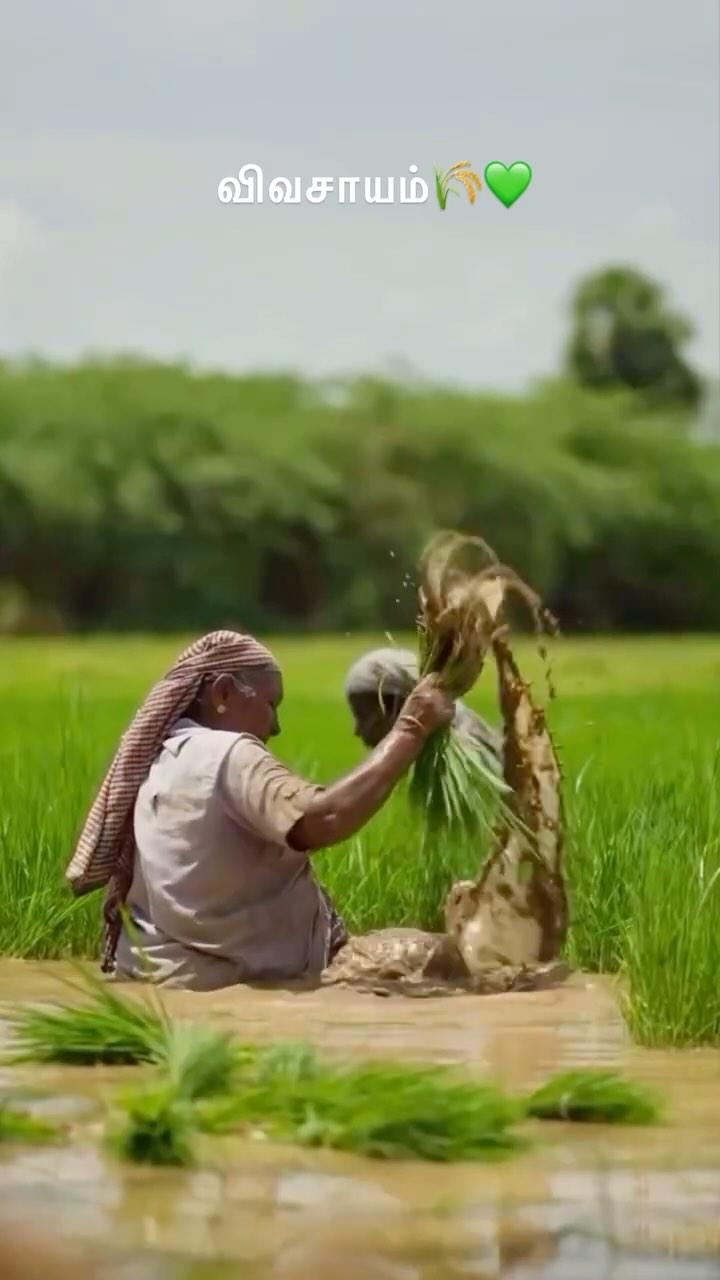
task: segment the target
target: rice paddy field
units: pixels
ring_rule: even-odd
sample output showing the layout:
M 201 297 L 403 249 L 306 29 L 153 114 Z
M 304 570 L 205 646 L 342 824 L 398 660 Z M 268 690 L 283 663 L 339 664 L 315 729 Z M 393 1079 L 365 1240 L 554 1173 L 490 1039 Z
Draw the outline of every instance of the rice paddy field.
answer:
M 550 720 L 564 765 L 567 830 L 566 867 L 574 915 L 566 954 L 578 968 L 620 975 L 627 1023 L 636 1041 L 650 1045 L 720 1043 L 720 698 L 720 644 L 715 637 L 672 638 L 560 639 L 553 648 L 553 673 L 558 695 L 550 707 Z M 71 900 L 62 874 L 85 809 L 119 735 L 143 694 L 188 640 L 183 636 L 0 641 L 0 955 L 39 959 L 95 955 L 99 930 L 100 899 Z M 317 857 L 317 869 L 354 931 L 392 924 L 433 927 L 450 881 L 476 873 L 485 849 L 427 840 L 400 787 L 391 802 L 357 838 Z M 284 668 L 286 692 L 276 753 L 303 774 L 323 782 L 349 768 L 362 757 L 342 695 L 343 674 L 353 659 L 384 636 L 354 636 L 280 640 L 272 645 Z M 491 718 L 497 717 L 492 669 L 487 670 L 470 702 Z M 543 670 L 529 640 L 517 647 L 522 669 L 542 693 Z

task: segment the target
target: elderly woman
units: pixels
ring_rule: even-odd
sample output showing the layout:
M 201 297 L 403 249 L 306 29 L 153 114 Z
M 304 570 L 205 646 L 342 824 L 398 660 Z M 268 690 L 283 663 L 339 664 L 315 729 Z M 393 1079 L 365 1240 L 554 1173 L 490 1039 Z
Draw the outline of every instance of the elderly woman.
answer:
M 417 659 L 411 651 L 398 648 L 378 648 L 367 653 L 356 661 L 348 671 L 345 683 L 345 694 L 355 722 L 355 734 L 370 748 L 376 747 L 395 726 L 406 699 L 418 685 L 419 677 Z M 472 738 L 488 764 L 501 770 L 503 752 L 502 737 L 479 716 L 459 702 L 455 706 L 453 724 L 456 729 Z
M 319 975 L 347 937 L 342 921 L 313 877 L 309 855 L 352 836 L 375 814 L 418 755 L 428 734 L 452 721 L 452 704 L 430 678 L 416 686 L 383 741 L 362 764 L 328 787 L 315 786 L 292 773 L 271 754 L 265 743 L 279 732 L 278 709 L 284 695 L 280 670 L 270 651 L 248 635 L 222 631 L 205 636 L 190 647 L 149 694 L 127 730 L 89 814 L 66 875 L 76 895 L 106 885 L 104 970 L 126 979 L 147 977 L 166 986 L 210 990 L 245 981 L 274 981 Z
M 375 991 L 409 984 L 460 984 L 460 988 L 484 992 L 533 988 L 564 979 L 569 970 L 557 960 L 567 929 L 568 907 L 563 874 L 563 824 L 560 765 L 543 709 L 533 701 L 530 685 L 522 677 L 506 639 L 498 635 L 492 640 L 503 725 L 502 771 L 508 795 L 495 825 L 491 844 L 475 878 L 452 884 L 444 904 L 445 932 L 442 936 L 418 930 L 382 930 L 349 940 L 326 975 L 325 980 L 371 983 Z M 394 731 L 399 702 L 418 676 L 412 652 L 382 648 L 365 655 L 348 673 L 345 690 L 356 721 L 356 732 L 369 747 Z M 498 761 L 502 750 L 499 736 L 464 708 L 458 706 L 454 721 L 461 732 L 471 733 L 486 756 Z

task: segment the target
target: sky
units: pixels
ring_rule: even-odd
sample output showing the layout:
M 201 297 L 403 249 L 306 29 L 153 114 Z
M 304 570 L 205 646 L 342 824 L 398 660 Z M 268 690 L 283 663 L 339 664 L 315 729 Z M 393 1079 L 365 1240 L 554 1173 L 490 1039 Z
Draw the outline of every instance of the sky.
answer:
M 234 370 L 289 368 L 313 377 L 392 371 L 469 386 L 517 390 L 561 367 L 573 286 L 583 274 L 612 263 L 631 263 L 655 277 L 696 328 L 688 355 L 703 371 L 717 376 L 720 350 L 718 0 L 360 0 L 63 0 L 25 0 L 6 8 L 0 50 L 0 357 L 33 354 L 64 361 L 92 353 L 131 352 Z M 487 162 L 525 160 L 533 169 L 532 185 L 512 208 L 506 210 L 484 185 L 474 207 L 462 195 L 441 212 L 433 198 L 420 205 L 262 204 L 221 205 L 216 194 L 220 179 L 252 161 L 273 176 L 403 175 L 415 163 L 423 176 L 467 158 L 482 177 Z

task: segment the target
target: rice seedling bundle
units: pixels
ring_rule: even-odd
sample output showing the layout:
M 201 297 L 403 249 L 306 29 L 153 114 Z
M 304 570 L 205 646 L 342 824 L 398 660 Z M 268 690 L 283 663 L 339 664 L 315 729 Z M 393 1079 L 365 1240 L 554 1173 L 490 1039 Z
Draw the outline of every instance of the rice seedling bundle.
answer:
M 304 1146 L 333 1148 L 385 1159 L 420 1159 L 432 1161 L 487 1160 L 503 1157 L 524 1144 L 515 1127 L 524 1117 L 615 1123 L 651 1123 L 659 1117 L 658 1101 L 641 1086 L 606 1071 L 562 1072 L 526 1098 L 511 1097 L 490 1083 L 462 1079 L 444 1068 L 387 1063 L 324 1062 L 306 1043 L 281 1042 L 267 1048 L 242 1042 L 213 1026 L 187 1019 L 171 1020 L 156 995 L 156 1011 L 123 997 L 102 981 L 84 979 L 88 1001 L 82 1008 L 58 1006 L 51 1012 L 17 1010 L 12 1021 L 25 1030 L 21 1051 L 23 1060 L 86 1063 L 130 1061 L 151 1066 L 152 1075 L 118 1096 L 106 1130 L 107 1143 L 120 1157 L 141 1163 L 188 1166 L 195 1162 L 195 1139 L 199 1133 L 256 1132 Z M 0 1139 L 13 1142 L 53 1141 L 59 1130 L 0 1098 Z
M 455 700 L 464 697 L 477 682 L 494 639 L 505 628 L 502 619 L 505 596 L 515 594 L 530 610 L 537 634 L 554 633 L 556 624 L 535 592 L 509 567 L 500 563 L 494 551 L 480 538 L 452 532 L 438 533 L 427 546 L 420 560 L 418 637 L 420 676 L 435 675 L 439 685 Z M 484 761 L 477 744 L 464 729 L 451 725 L 449 729 L 437 731 L 429 738 L 411 772 L 409 795 L 431 829 L 470 834 L 490 829 L 499 803 L 509 790 L 501 775 Z
M 653 1124 L 661 1117 L 661 1107 L 659 1101 L 646 1087 L 631 1081 L 612 1071 L 594 1069 L 580 1069 L 563 1072 L 553 1077 L 527 1098 L 527 1114 L 537 1119 L 613 1124 Z
M 448 1070 L 386 1063 L 330 1063 L 319 1061 L 310 1045 L 283 1042 L 260 1054 L 235 1096 L 211 1102 L 198 1111 L 205 1131 L 224 1132 L 237 1126 L 261 1130 L 278 1139 L 305 1146 L 338 1149 L 383 1159 L 419 1159 L 438 1162 L 502 1158 L 523 1144 L 511 1128 L 522 1115 L 522 1106 L 493 1085 L 456 1079 Z
M 129 1001 L 121 997 L 106 981 L 84 974 L 77 984 L 68 982 L 68 987 L 80 990 L 85 998 L 82 1006 L 58 1005 L 51 1007 L 20 1007 L 11 1014 L 9 1020 L 15 1034 L 15 1044 L 9 1056 L 15 1062 L 34 1061 L 84 1065 L 100 1064 L 127 1065 L 162 1060 L 170 1024 L 160 1005 L 154 1010 L 146 1000 Z
M 119 1099 L 120 1107 L 109 1123 L 106 1138 L 109 1148 L 122 1158 L 137 1163 L 164 1166 L 189 1166 L 195 1162 L 194 1139 L 197 1128 L 193 1105 L 173 1081 L 161 1080 L 125 1092 Z

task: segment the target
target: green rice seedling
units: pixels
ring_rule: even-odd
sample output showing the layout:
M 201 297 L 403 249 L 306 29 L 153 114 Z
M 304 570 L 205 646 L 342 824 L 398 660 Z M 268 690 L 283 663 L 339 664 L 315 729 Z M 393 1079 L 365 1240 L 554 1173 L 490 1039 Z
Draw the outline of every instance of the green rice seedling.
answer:
M 700 1043 L 720 1040 L 720 991 L 718 985 L 720 951 L 720 749 L 703 766 L 697 761 L 693 782 L 688 775 L 657 799 L 665 817 L 660 832 L 650 810 L 642 823 L 643 857 L 630 889 L 630 908 L 623 935 L 621 970 L 626 981 L 623 997 L 623 1011 L 634 1040 L 647 1045 Z
M 119 1065 L 158 1061 L 164 1055 L 168 1031 L 168 1022 L 160 1007 L 152 1008 L 146 1000 L 133 1001 L 122 998 L 109 983 L 85 974 L 79 986 L 87 1001 L 78 1007 L 57 1005 L 51 1008 L 19 1007 L 8 1018 L 18 1041 L 11 1055 L 13 1061 L 61 1062 L 68 1064 L 86 1065 L 99 1063 Z
M 620 737 L 628 712 L 625 702 L 607 699 L 604 717 L 620 741 L 612 773 L 607 762 L 597 777 L 590 774 L 577 795 L 570 794 L 569 819 L 571 848 L 567 861 L 575 917 L 568 942 L 568 958 L 580 969 L 622 973 L 621 1007 L 634 1041 L 647 1046 L 720 1044 L 720 931 L 717 926 L 720 903 L 720 760 L 702 736 L 704 710 L 700 693 L 693 699 L 686 693 L 687 725 L 679 723 L 681 699 L 668 694 L 641 707 L 628 743 Z M 643 779 L 638 754 L 643 739 L 655 772 Z M 654 715 L 664 715 L 666 706 L 674 728 L 659 735 Z
M 553 732 L 562 744 L 567 828 L 566 876 L 573 909 L 566 955 L 575 968 L 623 975 L 627 1016 L 633 1039 L 649 1045 L 720 1044 L 720 931 L 717 927 L 720 879 L 713 878 L 720 862 L 716 705 L 706 695 L 717 673 L 717 637 L 605 637 L 566 637 L 553 660 L 564 694 L 553 709 Z M 0 680 L 5 713 L 0 738 L 0 956 L 39 959 L 97 958 L 103 903 L 98 893 L 73 901 L 62 879 L 69 848 L 105 763 L 144 690 L 190 636 L 123 637 L 4 638 Z M 487 843 L 482 833 L 428 832 L 423 808 L 409 815 L 404 787 L 361 832 L 341 847 L 317 855 L 316 872 L 340 907 L 353 933 L 393 925 L 442 928 L 439 905 L 451 881 L 475 877 Z M 276 746 L 284 762 L 321 784 L 356 764 L 360 751 L 352 736 L 342 693 L 343 674 L 359 652 L 382 642 L 382 634 L 346 636 L 283 637 L 273 642 L 293 693 Z M 482 676 L 466 700 L 491 721 L 495 715 L 494 690 Z M 24 970 L 0 963 L 0 984 L 6 1001 L 14 1000 L 13 981 Z M 522 671 L 532 659 L 530 639 L 519 635 L 516 646 Z M 412 644 L 412 636 L 397 634 L 396 644 Z
M 41 1144 L 57 1142 L 62 1136 L 60 1128 L 19 1108 L 14 1103 L 0 1099 L 0 1142 L 21 1144 L 26 1143 Z
M 165 1032 L 160 1050 L 154 1059 L 155 1073 L 149 1082 L 124 1093 L 118 1098 L 108 1123 L 107 1143 L 115 1153 L 134 1162 L 164 1165 L 188 1165 L 194 1163 L 194 1139 L 202 1124 L 198 1103 L 226 1099 L 241 1083 L 241 1073 L 255 1061 L 258 1051 L 241 1044 L 229 1035 L 211 1026 L 187 1019 L 165 1022 Z
M 412 773 L 409 790 L 411 800 L 417 809 L 421 808 L 431 831 L 461 836 L 472 833 L 472 829 L 490 831 L 497 815 L 502 796 L 509 794 L 509 789 L 500 777 L 484 764 L 477 746 L 452 727 L 447 733 L 433 733 L 415 764 Z
M 661 1116 L 661 1107 L 657 1098 L 644 1086 L 628 1080 L 616 1073 L 604 1070 L 579 1069 L 567 1071 L 554 1076 L 530 1095 L 526 1102 L 527 1114 L 537 1119 L 575 1121 L 591 1123 L 648 1125 L 657 1122 Z
M 189 1098 L 181 1093 L 174 1081 L 156 1081 L 124 1093 L 118 1101 L 118 1110 L 109 1123 L 106 1139 L 108 1147 L 121 1158 L 137 1163 L 170 1166 L 185 1166 L 193 1164 L 195 1159 L 193 1141 L 197 1128 L 193 1105 Z
M 333 1148 L 382 1159 L 419 1159 L 431 1161 L 473 1161 L 500 1158 L 517 1149 L 521 1142 L 511 1129 L 523 1110 L 497 1088 L 459 1080 L 443 1069 L 399 1066 L 381 1063 L 336 1065 L 321 1063 L 307 1045 L 278 1045 L 259 1057 L 255 1069 L 248 1073 L 237 1096 L 201 1109 L 200 1123 L 209 1131 L 220 1132 L 242 1125 L 303 1146 Z
M 179 1096 L 190 1101 L 227 1095 L 236 1085 L 240 1072 L 255 1060 L 258 1051 L 239 1043 L 231 1036 L 209 1025 L 186 1019 L 169 1022 L 162 1054 L 155 1061 Z

